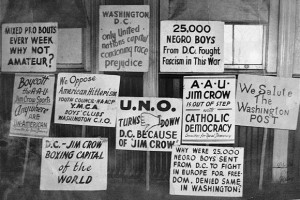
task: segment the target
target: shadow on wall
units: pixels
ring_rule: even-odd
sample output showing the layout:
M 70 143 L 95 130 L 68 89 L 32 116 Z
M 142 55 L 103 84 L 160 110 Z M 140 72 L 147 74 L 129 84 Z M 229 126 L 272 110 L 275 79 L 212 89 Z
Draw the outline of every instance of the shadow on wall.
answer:
M 0 196 L 2 200 L 8 199 L 8 197 L 12 192 L 20 187 L 24 184 L 24 167 L 26 150 L 27 140 L 26 138 L 18 137 L 10 137 L 9 134 L 10 125 L 10 121 L 5 121 L 1 119 L 0 140 Z M 40 164 L 40 152 L 35 151 L 35 146 L 31 146 L 29 150 L 29 156 L 26 169 L 26 174 L 37 176 L 37 178 L 31 179 L 29 182 L 38 186 L 39 184 Z

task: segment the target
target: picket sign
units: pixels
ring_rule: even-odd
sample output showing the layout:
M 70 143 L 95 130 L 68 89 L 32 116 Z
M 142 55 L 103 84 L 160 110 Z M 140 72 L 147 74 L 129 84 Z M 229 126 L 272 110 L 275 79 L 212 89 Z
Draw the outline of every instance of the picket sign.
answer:
M 40 190 L 67 190 L 71 191 L 78 190 L 94 191 L 99 190 L 107 190 L 107 148 L 108 150 L 107 138 L 94 138 L 85 137 L 87 138 L 65 137 L 44 137 L 42 145 L 41 172 L 40 181 Z
M 235 94 L 236 78 L 233 76 L 213 76 L 184 76 L 183 81 L 183 101 L 182 144 L 205 144 L 209 143 L 214 144 L 230 144 L 234 143 L 235 133 Z
M 238 79 L 236 103 L 237 119 L 236 124 L 244 126 L 264 127 L 264 132 L 260 168 L 259 185 L 259 189 L 262 190 L 264 169 L 265 155 L 267 139 L 267 134 L 268 128 L 274 128 L 278 134 L 274 134 L 274 142 L 277 141 L 276 145 L 273 146 L 273 169 L 272 173 L 274 182 L 286 182 L 287 172 L 287 137 L 288 133 L 284 130 L 277 130 L 280 129 L 284 129 L 295 130 L 297 126 L 298 111 L 299 105 L 298 99 L 299 95 L 299 82 L 297 79 L 282 77 L 284 76 L 273 77 L 265 76 L 245 75 L 241 74 Z M 249 91 L 245 91 L 246 86 L 250 86 Z M 275 139 L 277 136 L 281 138 L 279 141 Z
M 169 185 L 170 183 L 169 191 L 170 195 L 212 196 L 227 197 L 243 197 L 243 188 L 244 148 L 242 147 L 225 147 L 209 146 L 181 145 L 179 146 L 175 146 L 172 150 L 170 174 Z
M 100 5 L 99 14 L 99 67 L 101 71 L 130 72 L 147 72 L 149 65 L 149 5 Z M 136 13 L 141 13 L 132 17 L 114 16 L 108 13 L 118 13 L 116 12 L 129 13 L 127 12 Z M 120 52 L 118 53 L 112 53 L 114 52 Z
M 6 72 L 55 72 L 56 70 L 57 53 L 58 39 L 58 22 L 44 22 L 42 23 L 6 23 L 2 24 L 2 66 L 1 71 Z
M 27 137 L 22 176 L 20 181 L 20 185 L 23 185 L 25 180 L 27 167 L 30 148 L 30 137 L 39 138 L 45 137 L 49 135 L 51 112 L 52 112 L 53 96 L 54 84 L 55 80 L 54 76 L 50 75 L 32 74 L 16 74 L 14 84 L 14 93 L 12 109 L 12 120 L 10 126 L 10 136 Z M 21 112 L 15 115 L 17 109 L 26 106 L 35 105 L 44 106 L 45 113 L 37 112 L 33 113 L 28 116 L 23 116 L 24 113 Z M 30 80 L 44 80 L 39 83 L 32 81 L 32 84 L 37 86 L 36 90 L 30 95 L 24 97 L 21 91 L 22 87 L 24 90 L 23 85 L 27 90 L 25 82 Z M 40 123 L 47 124 L 42 126 L 42 128 L 33 126 L 28 127 L 27 125 L 28 121 L 30 123 Z M 31 100 L 27 103 L 24 99 L 26 97 Z M 42 99 L 47 99 L 46 103 Z M 39 94 L 40 96 L 34 95 Z

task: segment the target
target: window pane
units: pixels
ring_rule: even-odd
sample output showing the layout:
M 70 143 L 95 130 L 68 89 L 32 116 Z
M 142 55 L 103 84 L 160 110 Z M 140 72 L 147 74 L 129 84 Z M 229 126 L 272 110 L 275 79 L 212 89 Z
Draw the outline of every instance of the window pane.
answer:
M 64 64 L 77 64 L 82 63 L 82 29 L 80 28 L 67 28 L 63 29 L 59 29 L 58 34 L 58 50 L 57 63 Z
M 233 64 L 232 52 L 233 40 L 233 35 L 232 31 L 233 25 L 225 25 L 224 28 L 224 64 Z
M 262 60 L 263 56 L 262 54 L 263 42 L 263 26 L 261 25 L 235 25 L 234 28 L 234 64 L 262 64 Z

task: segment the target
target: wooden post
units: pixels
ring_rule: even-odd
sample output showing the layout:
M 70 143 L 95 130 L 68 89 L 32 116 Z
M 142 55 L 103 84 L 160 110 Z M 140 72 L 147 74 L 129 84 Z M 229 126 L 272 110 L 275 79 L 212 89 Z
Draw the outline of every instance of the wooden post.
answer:
M 148 72 L 144 73 L 143 80 L 143 96 L 146 97 L 158 97 L 158 76 L 159 68 L 158 70 L 159 62 L 159 29 L 160 25 L 159 14 L 160 11 L 159 6 L 159 1 L 148 0 L 144 0 L 144 4 L 150 6 L 150 14 L 149 43 L 149 68 Z M 147 151 L 146 156 L 146 190 L 149 191 L 150 189 L 150 153 L 151 152 Z
M 264 133 L 262 147 L 261 159 L 260 168 L 259 186 L 259 190 L 262 190 L 263 188 L 263 184 L 264 168 L 265 157 L 266 147 L 267 139 L 268 129 L 266 128 L 264 128 Z
M 86 126 L 84 125 L 82 125 L 81 137 L 86 137 Z
M 99 52 L 99 5 L 103 5 L 104 4 L 104 0 L 99 0 L 95 1 L 93 0 L 91 1 L 86 1 L 85 3 L 88 17 L 90 21 L 89 20 L 90 25 L 87 26 L 86 34 L 89 34 L 89 41 L 86 41 L 86 45 L 91 44 L 88 52 L 90 52 L 85 55 L 85 59 L 89 59 L 88 62 L 84 62 L 90 64 L 91 66 L 91 73 L 94 74 L 99 74 L 99 55 L 96 53 Z M 82 131 L 81 135 L 82 137 L 86 137 L 86 128 L 87 128 L 84 124 L 82 127 Z
M 25 180 L 26 171 L 27 167 L 28 159 L 30 147 L 30 138 L 27 138 L 26 148 L 25 157 L 23 168 L 22 178 L 21 181 L 21 185 L 23 185 Z
M 270 0 L 269 21 L 267 31 L 268 29 L 268 31 L 266 35 L 268 41 L 267 42 L 267 50 L 266 67 L 266 71 L 269 73 L 276 73 L 277 71 L 277 62 L 278 52 L 277 54 L 278 48 L 278 28 L 280 0 L 272 0 L 271 2 Z
M 295 38 L 296 16 L 296 11 L 297 5 L 296 0 L 280 0 L 279 25 L 279 30 L 278 39 L 279 37 L 278 46 L 278 62 L 277 69 L 278 77 L 292 77 L 293 70 L 294 66 L 294 50 Z M 275 183 L 286 183 L 287 179 L 287 166 L 288 144 L 288 138 L 289 130 L 283 130 L 275 129 L 274 134 L 273 158 L 272 181 Z

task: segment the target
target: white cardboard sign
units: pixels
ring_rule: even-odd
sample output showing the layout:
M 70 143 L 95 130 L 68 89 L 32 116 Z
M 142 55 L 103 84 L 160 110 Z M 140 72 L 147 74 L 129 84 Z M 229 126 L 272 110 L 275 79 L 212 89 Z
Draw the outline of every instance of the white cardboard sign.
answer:
M 40 187 L 41 190 L 107 190 L 107 179 L 108 145 L 107 138 L 43 138 L 42 151 L 41 176 Z
M 170 181 L 170 194 L 175 195 L 207 196 L 242 197 L 243 193 L 243 170 L 244 148 L 203 146 L 202 146 L 174 146 L 171 158 Z
M 160 71 L 163 72 L 224 72 L 224 22 L 210 21 L 161 21 L 160 50 Z
M 299 109 L 299 80 L 291 78 L 272 77 L 268 76 L 246 75 L 238 75 L 236 106 L 236 125 L 283 129 L 295 130 L 297 126 L 297 122 Z
M 55 118 L 55 123 L 85 125 L 98 126 L 115 127 L 117 104 L 117 99 L 119 92 L 120 77 L 115 75 L 86 74 L 74 73 L 61 73 L 58 75 L 56 95 Z
M 100 6 L 99 17 L 100 15 L 100 20 L 99 53 L 100 51 L 99 60 L 100 71 L 142 72 L 147 72 L 149 63 L 149 26 L 150 14 L 148 5 L 126 5 L 118 6 L 108 5 L 106 6 Z
M 173 146 L 180 143 L 181 133 L 182 101 L 181 99 L 169 98 L 133 97 L 119 97 L 119 105 L 117 118 L 116 141 L 116 149 L 125 150 L 154 151 L 171 151 Z
M 183 103 L 183 115 L 182 138 L 182 144 L 221 143 L 234 143 L 235 135 L 235 92 L 236 80 L 234 76 L 200 76 L 196 77 L 190 76 L 184 76 Z
M 54 85 L 55 79 L 54 75 L 30 74 L 16 74 L 14 84 L 13 102 L 12 109 L 12 117 L 10 127 L 10 136 L 33 137 L 45 137 L 49 136 L 50 123 L 52 111 L 53 101 Z
M 9 72 L 56 72 L 57 48 L 58 24 L 53 22 L 48 23 L 22 23 L 6 24 L 2 24 L 2 71 Z

